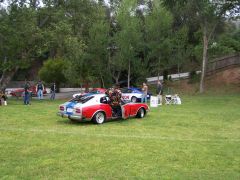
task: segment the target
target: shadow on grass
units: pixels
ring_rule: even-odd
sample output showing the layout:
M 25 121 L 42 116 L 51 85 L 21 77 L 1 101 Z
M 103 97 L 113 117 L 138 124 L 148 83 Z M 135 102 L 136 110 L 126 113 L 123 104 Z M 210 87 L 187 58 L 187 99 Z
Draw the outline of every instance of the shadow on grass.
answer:
M 129 123 L 133 120 L 137 118 L 133 118 L 123 119 L 121 118 L 108 120 L 106 121 L 102 124 L 96 124 L 91 121 L 82 121 L 70 120 L 66 118 L 62 118 L 64 119 L 57 120 L 57 123 L 61 125 L 69 125 L 73 126 L 71 125 L 78 126 L 98 126 L 106 124 L 106 125 L 109 124 L 107 125 L 114 124 L 122 124 L 120 125 L 124 124 Z

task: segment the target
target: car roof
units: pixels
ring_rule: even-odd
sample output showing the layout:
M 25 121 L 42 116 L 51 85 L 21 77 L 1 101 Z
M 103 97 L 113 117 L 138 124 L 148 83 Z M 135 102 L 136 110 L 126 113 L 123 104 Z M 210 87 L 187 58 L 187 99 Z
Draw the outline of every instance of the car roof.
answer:
M 101 92 L 104 92 L 108 89 L 102 88 L 93 88 L 93 89 L 89 91 L 92 91 L 97 90 Z
M 104 88 L 92 88 L 92 90 L 96 89 L 97 90 L 107 90 Z
M 106 96 L 106 94 L 92 94 L 87 96 L 92 96 L 98 98 L 100 98 Z

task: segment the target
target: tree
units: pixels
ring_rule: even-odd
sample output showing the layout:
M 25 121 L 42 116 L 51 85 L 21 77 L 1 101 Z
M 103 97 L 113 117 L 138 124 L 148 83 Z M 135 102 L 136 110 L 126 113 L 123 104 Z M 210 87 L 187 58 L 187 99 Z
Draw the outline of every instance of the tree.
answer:
M 185 63 L 186 63 L 188 58 L 191 53 L 191 48 L 188 46 L 190 46 L 188 43 L 188 30 L 187 26 L 184 26 L 179 29 L 175 31 L 172 37 L 172 54 L 171 59 L 173 59 L 173 63 L 171 64 L 176 65 L 177 63 L 178 75 L 180 72 L 181 66 Z
M 239 0 L 233 1 L 217 0 L 219 1 L 201 0 L 194 0 L 190 1 L 184 0 L 178 0 L 176 3 L 176 0 L 163 0 L 164 3 L 166 7 L 170 8 L 175 7 L 175 3 L 181 6 L 182 7 L 187 7 L 187 15 L 188 19 L 193 19 L 199 23 L 201 28 L 202 36 L 203 47 L 202 58 L 202 68 L 200 86 L 200 93 L 203 93 L 205 88 L 204 89 L 204 84 L 206 71 L 206 67 L 208 59 L 208 49 L 216 29 L 217 25 L 219 25 L 219 23 L 222 23 L 225 19 L 235 17 L 240 15 L 235 12 L 239 12 L 240 6 L 240 2 Z
M 38 52 L 38 43 L 41 38 L 41 34 L 39 28 L 36 26 L 37 18 L 35 10 L 31 8 L 27 8 L 22 1 L 16 2 L 14 1 L 9 4 L 8 10 L 1 10 L 0 13 L 0 60 L 1 58 L 0 65 L 1 68 L 0 71 L 1 76 L 0 81 L 0 89 L 4 90 L 9 82 L 17 71 L 22 68 L 25 68 L 29 66 L 29 62 L 33 60 L 40 55 L 36 52 Z
M 216 2 L 205 1 L 207 0 L 203 0 L 195 3 L 196 8 L 200 9 L 197 12 L 199 13 L 198 17 L 200 22 L 203 35 L 203 52 L 202 69 L 200 85 L 200 93 L 204 93 L 204 84 L 206 71 L 206 67 L 208 59 L 207 60 L 208 52 L 208 47 L 214 32 L 215 32 L 217 26 L 222 20 L 228 16 L 228 13 L 230 13 L 229 16 L 235 16 L 235 12 L 234 14 L 236 8 L 239 8 L 240 4 L 240 1 L 228 1 L 220 0 L 215 3 Z
M 109 34 L 110 28 L 109 30 L 109 25 L 106 19 L 106 15 L 104 11 L 105 9 L 102 7 L 97 8 L 99 16 L 98 17 L 93 23 L 89 30 L 89 36 L 88 43 L 89 45 L 87 49 L 87 55 L 89 60 L 87 62 L 91 65 L 93 73 L 95 76 L 100 77 L 100 82 L 102 87 L 105 87 L 107 83 L 111 80 L 109 75 L 108 63 L 109 43 L 110 39 Z
M 170 13 L 165 9 L 162 6 L 160 2 L 154 1 L 152 6 L 152 10 L 150 14 L 146 17 L 146 40 L 148 51 L 149 67 L 151 72 L 155 74 L 156 72 L 159 76 L 162 68 L 167 66 L 169 62 L 171 53 L 171 37 L 172 33 L 171 29 L 172 23 L 172 17 Z
M 116 43 L 118 50 L 116 54 L 116 60 L 119 60 L 120 63 L 118 67 L 122 67 L 123 69 L 121 70 L 127 70 L 128 87 L 130 87 L 130 81 L 133 68 L 130 68 L 133 66 L 137 64 L 138 64 L 139 59 L 137 56 L 139 51 L 140 52 L 141 51 L 140 46 L 142 39 L 143 41 L 141 31 L 139 19 L 136 17 L 135 13 L 135 9 L 137 4 L 136 2 L 132 2 L 130 3 L 126 1 L 125 3 L 122 3 L 118 10 L 116 19 L 119 26 L 119 29 L 116 33 L 114 39 Z

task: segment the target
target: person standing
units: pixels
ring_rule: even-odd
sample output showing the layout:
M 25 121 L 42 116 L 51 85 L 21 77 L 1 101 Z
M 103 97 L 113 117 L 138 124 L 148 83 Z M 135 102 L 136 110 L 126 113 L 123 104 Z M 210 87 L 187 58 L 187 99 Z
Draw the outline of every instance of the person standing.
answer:
M 4 92 L 5 91 L 0 91 L 0 105 L 7 105 L 7 97 Z
M 142 104 L 143 102 L 147 103 L 147 99 L 148 87 L 146 84 L 147 83 L 143 83 L 142 90 L 142 94 L 143 92 L 141 100 Z
M 55 81 L 51 86 L 50 88 L 50 92 L 51 94 L 50 99 L 53 100 L 55 99 L 56 87 Z
M 39 100 L 43 99 L 43 94 L 44 86 L 41 81 L 39 81 L 36 87 L 36 89 L 37 95 Z
M 162 105 L 162 101 L 163 89 L 162 82 L 161 84 L 160 80 L 158 80 L 157 85 L 156 94 L 157 92 L 158 102 L 159 102 L 158 105 Z
M 30 105 L 30 84 L 31 83 L 27 82 L 24 87 L 24 105 Z

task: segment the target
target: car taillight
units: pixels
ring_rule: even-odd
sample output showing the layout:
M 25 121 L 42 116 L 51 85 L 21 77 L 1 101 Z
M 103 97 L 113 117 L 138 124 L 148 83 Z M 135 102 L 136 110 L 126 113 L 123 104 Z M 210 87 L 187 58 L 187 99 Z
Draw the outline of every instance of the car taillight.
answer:
M 77 107 L 75 112 L 77 113 L 81 113 L 81 109 L 78 108 Z
M 59 109 L 62 111 L 64 111 L 64 106 L 60 106 Z

